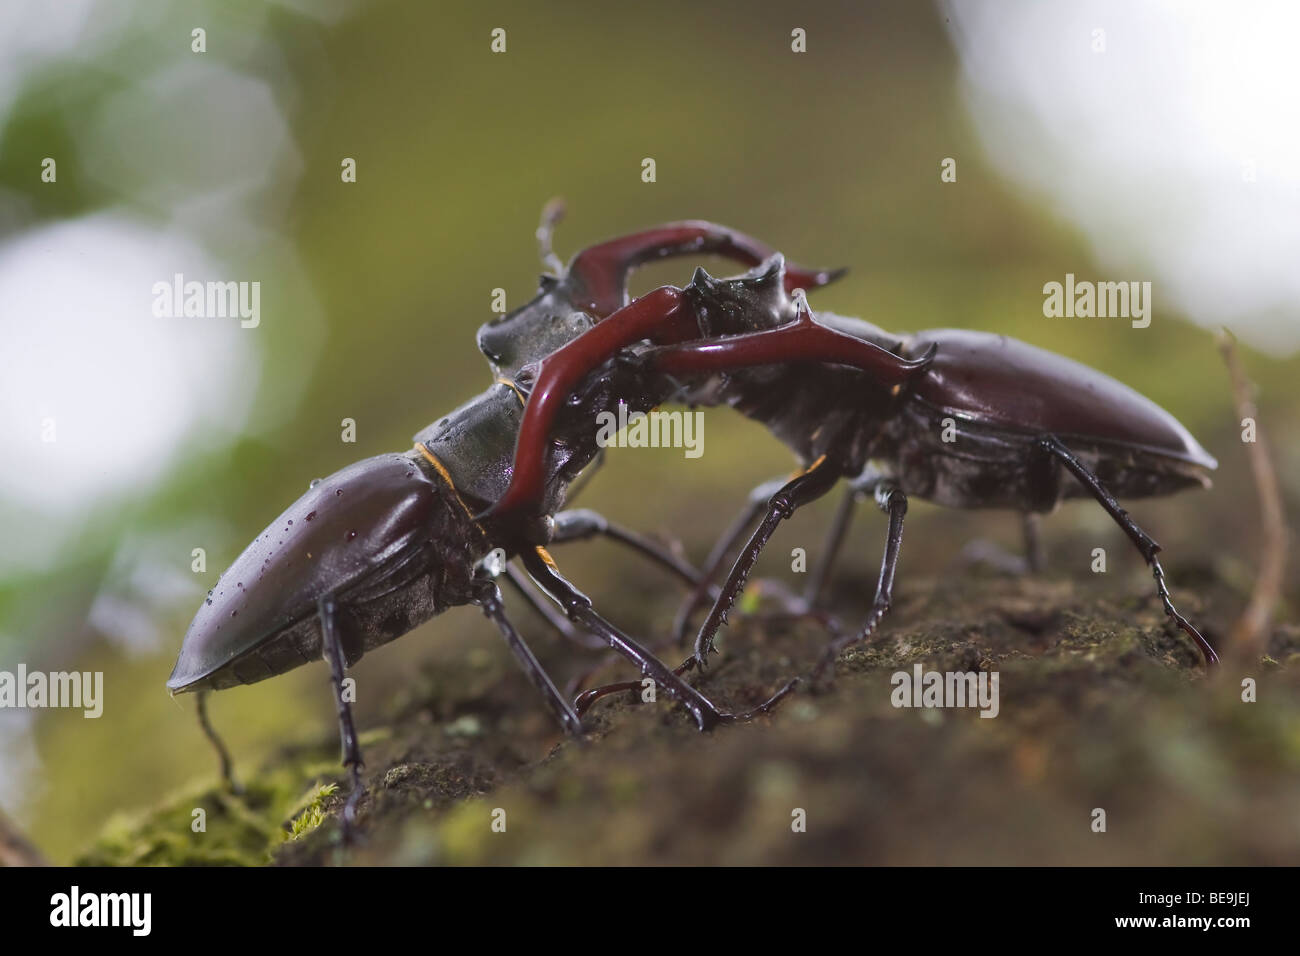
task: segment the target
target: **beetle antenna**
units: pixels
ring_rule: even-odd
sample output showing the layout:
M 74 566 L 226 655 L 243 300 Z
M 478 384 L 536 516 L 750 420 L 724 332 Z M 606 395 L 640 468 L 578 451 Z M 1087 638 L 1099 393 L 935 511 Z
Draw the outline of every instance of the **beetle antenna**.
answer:
M 535 234 L 538 242 L 540 258 L 544 266 L 558 277 L 564 277 L 564 264 L 553 249 L 553 236 L 555 228 L 564 218 L 566 210 L 564 199 L 555 196 L 545 204 L 542 210 L 540 222 Z
M 216 732 L 209 719 L 207 708 L 208 691 L 200 691 L 197 695 L 197 714 L 201 729 L 209 740 L 216 751 L 219 759 L 222 778 L 228 790 L 235 794 L 241 794 L 243 789 L 236 779 L 233 772 L 233 763 L 228 750 L 221 738 Z

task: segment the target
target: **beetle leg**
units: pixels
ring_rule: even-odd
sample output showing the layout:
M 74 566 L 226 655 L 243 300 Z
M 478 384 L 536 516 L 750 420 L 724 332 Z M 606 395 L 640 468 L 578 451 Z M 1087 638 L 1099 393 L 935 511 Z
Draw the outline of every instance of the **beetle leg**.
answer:
M 769 499 L 767 513 L 764 517 L 735 562 L 719 595 L 696 638 L 694 656 L 690 659 L 696 668 L 703 668 L 707 661 L 707 655 L 714 650 L 713 643 L 717 630 L 725 621 L 728 612 L 743 590 L 746 581 L 761 552 L 781 521 L 787 519 L 801 506 L 819 498 L 831 489 L 843 473 L 824 456 L 802 473 L 789 481 Z
M 584 540 L 601 535 L 626 546 L 670 573 L 691 588 L 701 588 L 704 594 L 711 599 L 718 593 L 718 588 L 709 586 L 699 571 L 668 549 L 647 537 L 608 521 L 605 517 L 589 509 L 573 509 L 555 514 L 552 545 Z M 540 599 L 535 585 L 523 574 L 508 565 L 508 579 L 540 614 L 559 632 L 587 649 L 606 649 L 608 645 L 606 641 L 579 631 L 547 601 Z M 605 665 L 606 661 L 577 676 L 566 688 L 570 693 L 575 692 L 591 674 Z M 580 715 L 585 708 L 579 708 Z
M 701 694 L 683 680 L 642 646 L 594 611 L 591 601 L 562 576 L 545 550 L 539 547 L 522 553 L 525 567 L 539 586 L 559 604 L 570 620 L 605 640 L 610 647 L 638 666 L 642 674 L 649 677 L 670 696 L 688 710 L 701 731 L 709 730 L 721 722 L 722 714 Z
M 606 642 L 576 629 L 569 620 L 557 611 L 554 606 L 543 597 L 535 584 L 512 563 L 505 568 L 506 579 L 523 599 L 560 635 L 587 650 L 603 650 L 608 646 Z
M 216 751 L 219 759 L 222 779 L 229 791 L 235 794 L 243 794 L 243 788 L 238 782 L 233 773 L 233 763 L 229 752 L 224 743 L 211 724 L 208 716 L 207 703 L 208 691 L 199 691 L 197 695 L 197 714 L 201 729 Z
M 604 697 L 621 692 L 640 692 L 643 686 L 640 681 L 620 681 L 589 689 L 577 695 L 574 700 L 575 710 L 581 715 L 585 715 L 592 705 Z M 679 677 L 689 668 L 685 663 L 673 669 L 672 673 Z
M 746 506 L 725 533 L 719 538 L 706 560 L 701 582 L 679 607 L 673 625 L 673 643 L 684 644 L 691 618 L 708 600 L 717 600 L 721 590 L 711 584 L 746 532 L 763 512 L 771 497 L 784 487 L 789 479 L 779 478 L 761 484 L 750 492 Z M 841 625 L 835 617 L 817 610 L 806 594 L 802 599 L 783 589 L 777 596 L 784 602 L 784 610 L 767 616 L 769 618 L 798 618 L 811 617 L 832 634 L 841 633 Z M 824 557 L 817 568 L 824 572 L 828 563 Z M 850 498 L 857 493 L 850 490 Z M 837 533 L 842 537 L 844 528 Z
M 830 576 L 831 570 L 839 555 L 859 499 L 866 495 L 874 493 L 885 477 L 874 466 L 868 466 L 863 473 L 849 482 L 829 526 L 818 560 L 809 578 L 803 594 L 803 603 L 810 611 L 815 608 Z
M 554 532 L 551 544 L 561 544 L 584 540 L 600 535 L 625 546 L 668 572 L 690 588 L 702 587 L 710 597 L 716 596 L 717 588 L 709 588 L 701 573 L 670 550 L 651 539 L 607 520 L 603 515 L 589 509 L 571 509 L 554 515 Z M 566 618 L 559 616 L 550 605 L 542 603 L 549 620 L 552 616 L 572 632 L 572 627 Z M 608 645 L 605 641 L 593 638 L 596 647 L 605 649 Z M 528 580 L 522 576 L 521 587 Z
M 569 285 L 574 305 L 601 320 L 628 304 L 627 280 L 632 269 L 647 262 L 675 256 L 716 254 L 755 267 L 770 258 L 776 251 L 755 238 L 720 225 L 698 220 L 670 223 L 594 245 L 579 252 L 570 262 L 564 281 Z M 787 294 L 797 288 L 812 289 L 826 285 L 843 275 L 846 270 L 812 270 L 787 262 L 784 282 Z M 547 235 L 543 255 L 549 250 L 549 233 L 557 219 L 547 224 L 549 205 L 543 214 L 543 227 L 538 233 L 540 242 L 545 229 Z
M 556 514 L 552 545 L 584 540 L 601 535 L 626 546 L 670 573 L 680 581 L 710 600 L 718 595 L 718 588 L 710 584 L 699 571 L 671 551 L 651 539 L 609 521 L 602 515 L 589 509 L 573 509 Z M 550 603 L 537 601 L 535 591 L 528 597 L 535 608 L 562 633 L 586 647 L 605 648 L 609 645 L 603 640 L 578 634 L 567 619 L 557 613 Z M 603 667 L 607 661 L 578 676 L 566 688 L 571 693 L 576 692 L 591 674 Z M 519 579 L 511 581 L 522 591 L 533 586 L 525 576 L 518 575 Z M 585 707 L 578 707 L 579 714 L 584 713 Z
M 761 715 L 769 713 L 802 682 L 797 676 L 789 681 L 763 703 L 749 711 L 738 714 L 720 714 L 720 722 L 726 724 L 749 721 Z M 608 684 L 588 690 L 577 696 L 574 703 L 578 713 L 585 715 L 592 705 L 602 698 L 616 693 L 638 691 L 642 689 L 641 681 L 625 681 Z M 680 675 L 690 668 L 691 660 L 672 670 L 674 674 Z
M 1094 497 L 1128 536 L 1151 568 L 1165 613 L 1177 626 L 1196 642 L 1202 653 L 1207 667 L 1219 663 L 1219 658 L 1214 649 L 1195 627 L 1182 616 L 1173 605 L 1163 569 L 1157 555 L 1161 549 L 1160 545 L 1135 523 L 1118 501 L 1092 472 L 1054 434 L 1039 438 L 1038 445 L 1058 460 Z
M 612 524 L 597 513 L 586 509 L 576 509 L 555 515 L 556 531 L 553 543 L 561 543 L 582 539 L 597 534 L 606 534 L 630 546 L 670 570 L 681 580 L 695 588 L 692 594 L 716 599 L 720 592 L 719 588 L 708 585 L 712 575 L 707 578 L 692 567 L 643 537 Z M 578 714 L 583 715 L 597 700 L 614 693 L 641 690 L 640 681 L 625 681 L 608 684 L 585 691 L 575 698 L 574 705 Z M 766 713 L 782 698 L 792 690 L 795 682 L 791 682 L 758 708 L 743 715 L 720 715 L 724 721 L 750 719 L 760 713 Z M 778 489 L 780 481 L 765 484 L 757 490 Z M 752 519 L 743 522 L 734 536 L 738 539 Z M 683 664 L 672 672 L 679 677 L 688 668 L 689 664 Z M 730 550 L 728 545 L 715 563 L 719 566 Z M 758 499 L 760 506 L 773 492 L 769 492 Z
M 574 701 L 575 710 L 581 715 L 585 715 L 592 705 L 604 697 L 621 692 L 640 692 L 643 686 L 640 681 L 623 681 L 608 684 L 585 691 L 577 696 Z M 719 715 L 719 721 L 726 724 L 749 721 L 760 715 L 769 713 L 802 682 L 797 676 L 788 682 L 761 704 L 749 711 L 737 714 L 723 713 Z M 680 676 L 692 667 L 693 658 L 673 669 L 672 674 Z
M 485 579 L 480 586 L 476 601 L 485 615 L 497 626 L 510 649 L 531 681 L 543 695 L 565 731 L 573 736 L 580 736 L 583 732 L 581 719 L 555 685 L 516 629 L 506 617 L 499 590 L 494 582 Z
M 855 512 L 859 493 L 853 486 L 846 488 L 840 499 L 814 566 L 803 591 L 803 602 L 809 608 L 814 607 L 818 602 L 830 576 L 831 569 L 838 557 Z
M 835 660 L 840 652 L 847 647 L 865 640 L 872 636 L 892 604 L 892 590 L 900 553 L 904 519 L 908 504 L 906 496 L 900 489 L 890 483 L 880 483 L 875 491 L 877 503 L 888 516 L 888 527 L 885 547 L 874 601 L 863 626 L 857 633 L 839 638 L 828 645 L 814 671 L 814 677 L 820 676 Z
M 555 526 L 552 543 L 559 544 L 588 539 L 600 535 L 625 546 L 663 568 L 689 587 L 699 586 L 702 582 L 702 574 L 691 565 L 647 537 L 608 521 L 605 517 L 589 509 L 571 509 L 554 515 Z
M 691 617 L 709 600 L 716 600 L 720 591 L 710 583 L 717 578 L 729 556 L 735 550 L 745 534 L 762 513 L 770 498 L 788 482 L 788 478 L 777 478 L 759 485 L 750 492 L 745 507 L 732 524 L 717 541 L 705 561 L 700 582 L 679 608 L 673 626 L 673 638 L 675 643 L 684 644 Z
M 344 653 L 337 625 L 337 607 L 333 595 L 327 594 L 317 599 L 317 609 L 321 627 L 323 656 L 329 667 L 332 680 L 341 736 L 343 763 L 351 778 L 351 789 L 342 814 L 342 828 L 345 843 L 353 838 L 358 804 L 362 794 L 361 770 L 363 763 L 350 705 L 344 696 Z
M 720 724 L 746 721 L 769 711 L 798 685 L 798 678 L 789 682 L 755 710 L 737 714 L 720 712 L 710 701 L 636 641 L 594 611 L 591 601 L 562 576 L 545 549 L 540 547 L 523 553 L 524 563 L 530 574 L 551 597 L 558 602 L 572 621 L 605 639 L 612 648 L 638 666 L 642 674 L 648 677 L 674 700 L 686 707 L 700 731 L 707 731 Z

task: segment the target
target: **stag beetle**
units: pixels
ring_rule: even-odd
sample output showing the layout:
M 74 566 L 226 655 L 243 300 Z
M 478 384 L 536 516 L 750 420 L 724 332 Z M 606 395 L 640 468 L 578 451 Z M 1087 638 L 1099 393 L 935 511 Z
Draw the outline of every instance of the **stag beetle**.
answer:
M 909 495 L 951 507 L 1012 509 L 1032 517 L 1053 511 L 1064 498 L 1093 496 L 1127 535 L 1151 568 L 1164 611 L 1198 646 L 1208 667 L 1219 660 L 1213 648 L 1173 605 L 1155 541 L 1132 520 L 1115 496 L 1147 497 L 1209 484 L 1216 461 L 1173 416 L 1137 392 L 1092 368 L 1005 336 L 950 328 L 896 336 L 862 320 L 825 313 L 816 319 L 777 253 L 740 279 L 716 280 L 700 268 L 687 287 L 664 286 L 632 302 L 611 297 L 592 300 L 606 314 L 595 326 L 541 360 L 521 427 L 511 480 L 504 494 L 479 516 L 484 519 L 534 512 L 553 420 L 573 390 L 612 359 L 639 381 L 667 375 L 677 383 L 674 400 L 690 405 L 730 405 L 763 425 L 795 452 L 803 470 L 788 482 L 756 488 L 749 507 L 719 544 L 703 570 L 706 584 L 756 517 L 763 516 L 741 551 L 695 639 L 694 653 L 677 671 L 704 667 L 718 631 L 778 524 L 846 478 L 848 491 L 830 532 L 823 562 L 806 595 L 814 599 L 860 497 L 872 493 L 888 517 L 885 548 L 872 607 L 862 628 L 831 641 L 815 671 L 821 673 L 843 648 L 872 636 L 890 606 Z
M 585 509 L 561 511 L 570 488 L 598 454 L 593 416 L 622 402 L 641 412 L 665 401 L 676 387 L 670 379 L 613 364 L 570 393 L 564 413 L 552 419 L 556 440 L 545 453 L 535 510 L 486 519 L 475 515 L 506 492 L 526 395 L 526 375 L 516 381 L 509 376 L 595 324 L 583 310 L 601 314 L 603 302 L 625 299 L 627 274 L 639 261 L 711 250 L 752 265 L 770 256 L 772 250 L 750 237 L 709 224 L 677 223 L 635 236 L 636 255 L 625 256 L 625 239 L 582 251 L 561 275 L 543 275 L 537 299 L 492 324 L 479 340 L 493 354 L 498 380 L 492 387 L 416 435 L 414 450 L 368 458 L 319 481 L 264 530 L 222 575 L 191 623 L 167 686 L 172 693 L 197 692 L 200 724 L 220 755 L 223 777 L 235 787 L 229 754 L 207 719 L 206 692 L 260 681 L 324 657 L 334 689 L 345 763 L 353 786 L 342 816 L 346 834 L 355 822 L 362 762 L 350 706 L 343 693 L 344 670 L 368 651 L 401 636 L 450 607 L 473 603 L 491 620 L 569 734 L 582 733 L 581 714 L 557 689 L 506 615 L 495 577 L 500 574 L 557 629 L 587 647 L 609 647 L 632 662 L 690 714 L 701 730 L 766 712 L 794 686 L 792 681 L 752 712 L 724 713 L 631 637 L 594 611 L 591 601 L 562 576 L 546 546 L 603 535 L 654 561 L 691 587 L 708 589 L 698 572 L 666 549 Z M 836 273 L 793 268 L 788 281 L 811 288 L 830 282 Z M 564 610 L 562 617 L 536 595 L 537 585 Z M 518 555 L 527 575 L 505 562 Z M 543 238 L 544 259 L 549 258 L 548 233 Z

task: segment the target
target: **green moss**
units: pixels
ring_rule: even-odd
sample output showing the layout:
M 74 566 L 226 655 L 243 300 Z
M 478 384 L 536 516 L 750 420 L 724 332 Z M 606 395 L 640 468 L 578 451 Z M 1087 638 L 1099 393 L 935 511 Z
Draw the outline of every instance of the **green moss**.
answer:
M 302 808 L 290 818 L 290 839 L 297 839 L 306 833 L 319 827 L 325 818 L 324 798 L 331 796 L 338 791 L 337 784 L 325 784 L 318 787 L 304 799 Z
M 322 801 L 338 788 L 333 784 L 321 784 L 322 779 L 338 775 L 338 766 L 330 761 L 289 762 L 249 781 L 240 794 L 233 794 L 220 785 L 201 787 L 172 796 L 152 812 L 112 817 L 93 846 L 75 861 L 79 865 L 98 866 L 131 865 L 249 866 L 267 864 L 275 847 L 320 825 L 326 816 Z

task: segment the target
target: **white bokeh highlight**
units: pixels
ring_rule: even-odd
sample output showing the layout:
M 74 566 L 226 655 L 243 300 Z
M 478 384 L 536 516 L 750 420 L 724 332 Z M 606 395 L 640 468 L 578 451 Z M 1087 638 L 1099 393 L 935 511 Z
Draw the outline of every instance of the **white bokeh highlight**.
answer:
M 1157 299 L 1207 328 L 1229 327 L 1248 344 L 1280 354 L 1300 350 L 1300 59 L 1292 49 L 1300 28 L 1300 4 L 1289 2 L 1131 2 L 1044 3 L 1037 0 L 1003 0 L 999 2 L 946 2 L 941 5 L 962 64 L 964 89 L 982 145 L 1004 176 L 1047 203 L 1088 236 L 1098 265 L 1109 279 L 1150 279 L 1156 283 Z M 1105 30 L 1105 52 L 1093 50 L 1096 29 Z M 1254 181 L 1246 181 L 1247 164 L 1253 164 Z
M 0 574 L 14 561 L 29 568 L 44 566 L 91 509 L 113 499 L 144 494 L 163 479 L 185 448 L 185 440 L 201 434 L 204 446 L 217 447 L 244 429 L 262 365 L 254 339 L 258 330 L 241 328 L 238 318 L 160 318 L 152 315 L 152 286 L 178 272 L 197 277 L 225 278 L 228 271 L 186 237 L 114 213 L 35 228 L 0 248 L 0 428 L 0 447 L 5 449 L 6 467 L 0 470 L 0 499 L 11 525 L 6 536 L 11 546 L 0 550 Z M 56 441 L 43 441 L 45 420 L 54 420 Z

